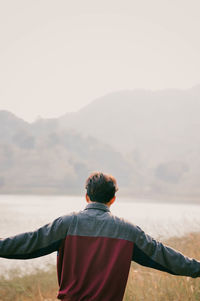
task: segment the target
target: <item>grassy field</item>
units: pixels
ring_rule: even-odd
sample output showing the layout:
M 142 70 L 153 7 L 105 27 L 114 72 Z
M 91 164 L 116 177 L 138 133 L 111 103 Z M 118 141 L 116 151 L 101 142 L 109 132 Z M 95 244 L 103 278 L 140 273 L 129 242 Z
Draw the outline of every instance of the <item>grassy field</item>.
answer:
M 187 277 L 174 276 L 166 273 L 143 267 L 133 263 L 130 272 L 127 286 L 124 298 L 124 301 L 132 300 L 137 301 L 200 301 L 200 278 L 194 279 Z M 17 277 L 17 271 L 12 271 L 9 281 L 2 277 L 0 280 L 0 301 L 53 301 L 57 300 L 56 297 L 58 288 L 57 284 L 56 271 L 56 267 L 51 267 L 48 272 L 38 271 L 34 274 L 21 277 Z M 186 255 L 200 260 L 200 233 L 193 233 L 181 238 L 172 238 L 165 242 L 168 245 L 177 249 Z

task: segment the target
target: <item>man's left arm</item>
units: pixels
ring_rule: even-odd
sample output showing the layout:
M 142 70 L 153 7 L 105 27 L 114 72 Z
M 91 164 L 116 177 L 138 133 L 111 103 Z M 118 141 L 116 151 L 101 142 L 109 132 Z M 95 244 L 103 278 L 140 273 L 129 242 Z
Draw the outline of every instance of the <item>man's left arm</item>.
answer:
M 150 267 L 156 269 L 172 274 L 176 275 L 189 276 L 195 278 L 200 276 L 200 261 L 184 256 L 183 254 L 172 248 L 165 245 L 158 241 L 157 241 L 140 229 L 137 225 L 134 229 L 134 237 L 135 235 L 134 244 L 133 255 L 132 260 L 144 266 Z

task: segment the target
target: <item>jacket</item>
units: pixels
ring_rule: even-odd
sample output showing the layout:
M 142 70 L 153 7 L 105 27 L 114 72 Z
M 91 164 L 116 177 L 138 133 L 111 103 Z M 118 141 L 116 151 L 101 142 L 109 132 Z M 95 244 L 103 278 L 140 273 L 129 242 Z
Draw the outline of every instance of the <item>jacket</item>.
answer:
M 80 301 L 84 300 L 97 301 L 122 301 L 132 260 L 142 265 L 163 271 L 175 275 L 195 277 L 200 277 L 200 262 L 194 259 L 187 258 L 182 254 L 171 248 L 155 240 L 144 232 L 137 226 L 121 218 L 112 215 L 108 206 L 100 203 L 89 203 L 85 209 L 79 212 L 66 215 L 58 218 L 51 223 L 44 226 L 33 232 L 29 232 L 0 240 L 0 257 L 18 259 L 26 259 L 38 257 L 57 251 L 57 269 L 59 288 L 58 299 L 69 301 Z

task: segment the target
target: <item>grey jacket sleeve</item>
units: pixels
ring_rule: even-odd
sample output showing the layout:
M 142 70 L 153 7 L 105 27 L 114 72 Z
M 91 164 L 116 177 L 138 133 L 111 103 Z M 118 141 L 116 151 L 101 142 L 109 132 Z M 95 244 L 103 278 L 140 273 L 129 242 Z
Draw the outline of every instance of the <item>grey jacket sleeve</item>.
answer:
M 138 227 L 134 227 L 133 235 L 134 237 L 134 247 L 132 260 L 142 265 L 167 272 L 171 274 L 177 275 L 188 276 L 195 278 L 196 277 L 200 277 L 200 261 L 186 257 L 181 253 L 169 247 L 162 244 L 162 243 L 155 240 L 153 238 L 146 234 Z
M 67 234 L 68 229 L 72 218 L 72 214 L 67 216 L 59 217 L 51 223 L 47 224 L 33 232 L 28 232 L 24 233 L 11 237 L 6 238 L 4 239 L 0 239 L 0 257 L 6 258 L 17 259 L 27 259 L 34 258 L 46 255 L 51 253 L 59 249 L 60 244 Z

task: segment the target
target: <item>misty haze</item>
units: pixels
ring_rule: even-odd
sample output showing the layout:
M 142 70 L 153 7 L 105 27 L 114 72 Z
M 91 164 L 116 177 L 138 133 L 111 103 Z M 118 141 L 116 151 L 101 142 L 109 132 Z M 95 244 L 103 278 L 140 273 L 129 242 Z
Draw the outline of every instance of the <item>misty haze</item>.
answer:
M 190 89 L 184 90 L 175 89 L 158 91 L 142 90 L 130 90 L 111 93 L 95 100 L 75 113 L 68 113 L 54 119 L 39 119 L 32 123 L 26 122 L 7 111 L 0 111 L 0 194 L 66 194 L 79 195 L 83 193 L 85 180 L 90 172 L 97 170 L 113 174 L 118 181 L 119 189 L 119 194 L 133 197 L 177 201 L 198 201 L 200 196 L 200 187 L 199 183 L 200 173 L 199 169 L 200 163 L 199 153 L 200 137 L 200 121 L 199 117 L 200 107 L 200 86 L 196 86 Z

